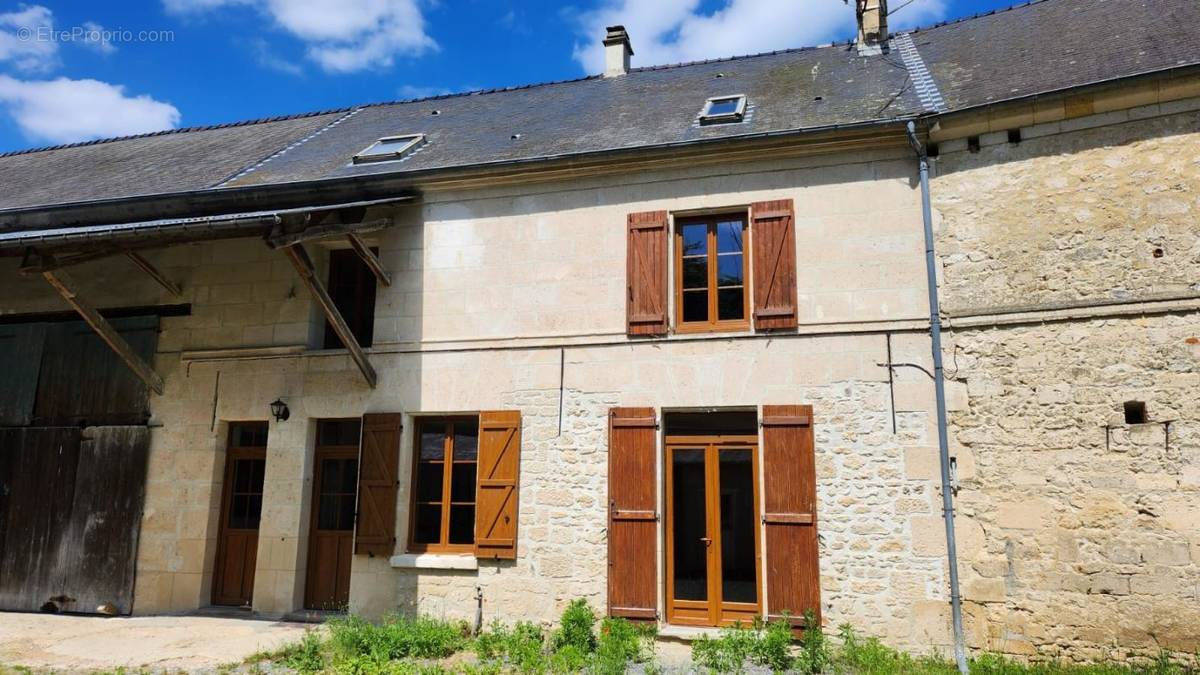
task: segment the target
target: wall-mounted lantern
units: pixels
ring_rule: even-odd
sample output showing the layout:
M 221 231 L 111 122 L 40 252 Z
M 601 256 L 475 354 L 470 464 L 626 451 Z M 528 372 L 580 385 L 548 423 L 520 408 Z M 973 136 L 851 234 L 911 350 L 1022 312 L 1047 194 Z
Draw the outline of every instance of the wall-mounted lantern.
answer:
M 288 420 L 290 416 L 290 411 L 286 403 L 280 399 L 277 398 L 274 402 L 270 403 L 271 412 L 276 422 L 279 422 Z

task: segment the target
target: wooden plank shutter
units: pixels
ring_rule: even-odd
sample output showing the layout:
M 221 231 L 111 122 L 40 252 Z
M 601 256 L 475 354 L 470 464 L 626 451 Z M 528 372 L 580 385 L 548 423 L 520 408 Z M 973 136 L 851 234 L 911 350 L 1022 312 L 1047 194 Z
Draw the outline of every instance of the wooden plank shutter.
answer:
M 655 409 L 651 408 L 615 408 L 610 411 L 610 441 L 609 445 L 608 604 L 610 616 L 654 621 L 657 617 L 656 549 L 657 529 L 655 463 L 656 441 Z
M 521 423 L 520 411 L 485 411 L 480 414 L 479 432 L 475 543 L 475 557 L 491 559 L 517 559 L 517 540 Z
M 760 330 L 792 329 L 798 326 L 797 304 L 796 247 L 793 200 L 788 199 L 754 203 L 751 207 L 751 230 L 755 329 Z
M 765 544 L 767 568 L 767 617 L 774 619 L 788 613 L 794 626 L 801 626 L 805 610 L 811 610 L 820 620 L 820 586 L 816 507 L 816 483 L 811 406 L 803 405 L 763 406 L 764 514 Z
M 629 213 L 628 219 L 627 272 L 627 331 L 629 335 L 664 335 L 668 332 L 667 310 L 668 294 L 667 269 L 668 213 L 664 211 Z
M 398 472 L 398 459 L 402 426 L 402 415 L 398 413 L 368 414 L 363 416 L 359 456 L 358 502 L 354 549 L 356 554 L 391 556 L 395 547 L 395 522 L 397 506 Z

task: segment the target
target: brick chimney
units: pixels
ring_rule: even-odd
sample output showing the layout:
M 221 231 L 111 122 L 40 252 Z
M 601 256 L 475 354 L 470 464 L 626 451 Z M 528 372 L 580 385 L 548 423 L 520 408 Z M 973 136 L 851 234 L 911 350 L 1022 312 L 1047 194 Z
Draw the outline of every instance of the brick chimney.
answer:
M 887 50 L 888 39 L 887 16 L 887 0 L 855 0 L 858 24 L 859 28 L 857 42 L 858 52 L 863 55 L 875 55 L 880 54 Z
M 605 59 L 606 65 L 604 77 L 614 77 L 628 74 L 630 67 L 630 58 L 633 54 L 629 36 L 624 27 L 620 25 L 607 27 L 607 34 L 603 42 L 605 49 Z

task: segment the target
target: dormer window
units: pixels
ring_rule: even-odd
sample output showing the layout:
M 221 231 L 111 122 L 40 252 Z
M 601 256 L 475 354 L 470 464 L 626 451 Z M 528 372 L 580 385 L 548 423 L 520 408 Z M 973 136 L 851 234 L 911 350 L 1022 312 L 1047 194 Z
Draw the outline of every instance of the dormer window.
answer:
M 362 163 L 384 161 L 393 161 L 405 158 L 425 144 L 426 140 L 424 134 L 415 134 L 386 137 L 382 138 L 353 157 L 353 162 L 357 164 Z
M 746 99 L 745 95 L 735 95 L 709 98 L 706 102 L 700 118 L 701 124 L 713 124 L 741 122 L 745 116 Z

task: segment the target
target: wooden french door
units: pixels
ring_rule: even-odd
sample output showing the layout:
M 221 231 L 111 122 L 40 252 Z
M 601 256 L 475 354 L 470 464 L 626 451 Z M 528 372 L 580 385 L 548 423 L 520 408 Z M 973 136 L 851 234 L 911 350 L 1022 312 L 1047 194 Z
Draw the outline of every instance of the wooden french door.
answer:
M 319 422 L 315 458 L 305 601 L 306 609 L 341 611 L 348 606 L 358 477 L 358 463 L 361 422 L 356 420 L 329 420 Z
M 259 523 L 261 519 L 268 425 L 263 421 L 230 424 L 223 483 L 221 515 L 211 601 L 215 605 L 251 607 L 258 543 Z
M 666 448 L 666 527 L 667 619 L 669 623 L 704 626 L 717 626 L 750 621 L 761 614 L 762 599 L 757 456 L 757 439 L 753 436 L 669 437 Z

